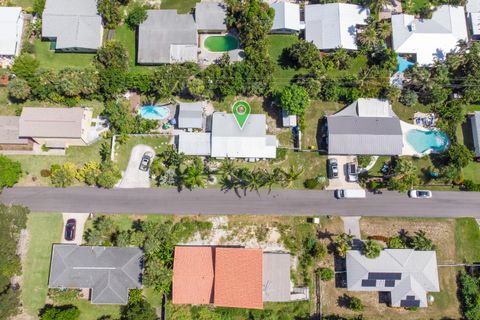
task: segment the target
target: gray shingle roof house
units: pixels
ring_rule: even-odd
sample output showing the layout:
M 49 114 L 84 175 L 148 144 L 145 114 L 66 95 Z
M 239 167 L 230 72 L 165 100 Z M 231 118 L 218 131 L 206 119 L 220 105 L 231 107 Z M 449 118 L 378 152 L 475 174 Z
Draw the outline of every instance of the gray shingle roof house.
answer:
M 197 47 L 198 43 L 197 34 L 197 27 L 193 15 L 189 14 L 178 14 L 176 10 L 147 10 L 148 18 L 139 26 L 138 33 L 138 53 L 137 62 L 140 64 L 147 64 L 180 63 L 189 61 L 193 62 L 197 62 Z
M 474 146 L 475 150 L 474 150 L 476 158 L 480 158 L 480 111 L 476 111 L 473 117 L 471 117 L 472 130 Z
M 97 10 L 97 0 L 47 0 L 42 17 L 42 38 L 50 39 L 56 41 L 56 51 L 95 52 L 102 45 L 103 31 L 102 20 Z
M 226 10 L 226 6 L 222 3 L 216 2 L 208 2 L 206 1 L 197 3 L 195 7 L 195 19 L 199 32 L 223 32 L 227 31 L 226 18 L 227 14 Z
M 347 275 L 347 287 L 349 291 L 367 291 L 390 292 L 391 298 L 391 305 L 395 307 L 428 307 L 427 292 L 440 292 L 436 255 L 435 251 L 415 251 L 411 249 L 386 249 L 380 252 L 380 256 L 374 259 L 370 259 L 363 255 L 359 251 L 353 250 L 347 251 L 346 259 Z
M 49 147 L 54 148 L 65 148 L 71 145 L 86 145 L 89 141 L 88 135 L 92 120 L 92 110 L 88 108 L 74 107 L 76 108 L 52 108 L 26 107 L 22 109 L 22 113 L 19 119 L 19 137 L 27 138 L 31 138 L 41 145 L 45 144 Z
M 291 300 L 291 292 L 290 271 L 291 265 L 290 258 L 290 254 L 286 253 L 277 253 L 263 252 L 263 280 L 262 284 L 263 290 L 263 301 L 274 302 L 285 302 Z
M 341 47 L 350 50 L 357 50 L 356 39 L 356 30 L 358 25 L 366 25 L 366 20 L 369 15 L 369 10 L 358 5 L 341 3 L 330 3 L 328 4 L 314 4 L 305 6 L 305 37 L 306 41 L 312 42 L 321 50 L 331 50 Z
M 185 129 L 199 129 L 203 128 L 203 102 L 183 103 L 183 102 L 179 104 L 178 127 Z
M 128 301 L 128 295 L 129 289 L 137 288 L 141 288 L 142 263 L 143 251 L 139 248 L 96 247 L 71 245 L 55 244 L 53 247 L 48 288 L 91 288 L 91 304 L 126 304 Z
M 13 116 L 0 116 L 0 145 L 26 145 L 30 142 L 28 138 L 19 138 L 19 117 Z
M 270 5 L 275 11 L 275 15 L 272 28 L 272 33 L 294 33 L 300 31 L 300 8 L 299 4 L 282 1 L 281 2 L 277 2 Z
M 402 154 L 403 144 L 403 138 L 401 126 L 399 118 L 395 115 L 388 101 L 375 99 L 365 99 L 361 98 L 341 111 L 331 116 L 327 117 L 328 129 L 328 150 L 329 154 L 338 155 L 398 155 Z

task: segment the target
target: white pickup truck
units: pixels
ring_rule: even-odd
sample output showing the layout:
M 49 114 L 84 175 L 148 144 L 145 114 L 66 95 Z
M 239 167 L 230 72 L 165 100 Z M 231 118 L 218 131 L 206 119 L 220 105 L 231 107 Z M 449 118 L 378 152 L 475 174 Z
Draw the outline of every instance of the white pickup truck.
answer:
M 364 198 L 366 197 L 366 193 L 365 190 L 361 189 L 339 189 L 335 190 L 335 196 L 337 199 L 350 198 Z

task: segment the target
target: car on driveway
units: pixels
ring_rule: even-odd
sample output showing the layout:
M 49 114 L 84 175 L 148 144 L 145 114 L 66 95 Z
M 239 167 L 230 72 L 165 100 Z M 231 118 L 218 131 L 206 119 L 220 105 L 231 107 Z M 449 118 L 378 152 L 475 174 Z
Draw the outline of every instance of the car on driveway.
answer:
M 358 176 L 357 167 L 356 163 L 352 162 L 351 163 L 347 163 L 347 180 L 350 182 L 357 182 L 358 180 Z
M 328 161 L 328 171 L 329 179 L 333 179 L 338 178 L 338 163 L 337 159 L 333 158 L 330 158 Z
M 408 193 L 408 194 L 410 198 L 427 199 L 432 198 L 432 192 L 428 190 L 410 190 Z
M 69 241 L 73 241 L 75 239 L 76 225 L 76 220 L 74 219 L 68 219 L 65 226 L 65 234 L 64 236 L 65 240 Z
M 144 171 L 148 171 L 151 159 L 152 159 L 152 154 L 149 152 L 145 152 L 140 162 L 139 170 Z

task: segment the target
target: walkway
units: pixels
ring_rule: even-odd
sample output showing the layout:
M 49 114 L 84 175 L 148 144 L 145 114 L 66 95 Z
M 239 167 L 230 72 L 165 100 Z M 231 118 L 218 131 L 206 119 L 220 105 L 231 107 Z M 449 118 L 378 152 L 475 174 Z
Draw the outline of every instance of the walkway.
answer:
M 360 225 L 360 221 L 361 217 L 359 216 L 353 216 L 349 217 L 342 217 L 342 218 L 344 225 L 344 231 L 345 233 L 353 235 L 355 238 L 360 240 L 361 238 Z

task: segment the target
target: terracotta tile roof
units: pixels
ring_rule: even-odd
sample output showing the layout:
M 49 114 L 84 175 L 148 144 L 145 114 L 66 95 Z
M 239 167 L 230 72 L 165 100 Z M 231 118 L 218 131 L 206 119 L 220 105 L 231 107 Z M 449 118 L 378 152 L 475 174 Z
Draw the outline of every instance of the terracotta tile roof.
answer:
M 215 257 L 215 266 L 214 305 L 218 306 L 259 309 L 263 309 L 262 288 L 262 273 L 263 253 L 261 249 L 238 248 L 216 248 Z
M 208 304 L 213 303 L 214 265 L 214 247 L 189 246 L 176 246 L 175 250 L 173 276 L 173 304 Z

